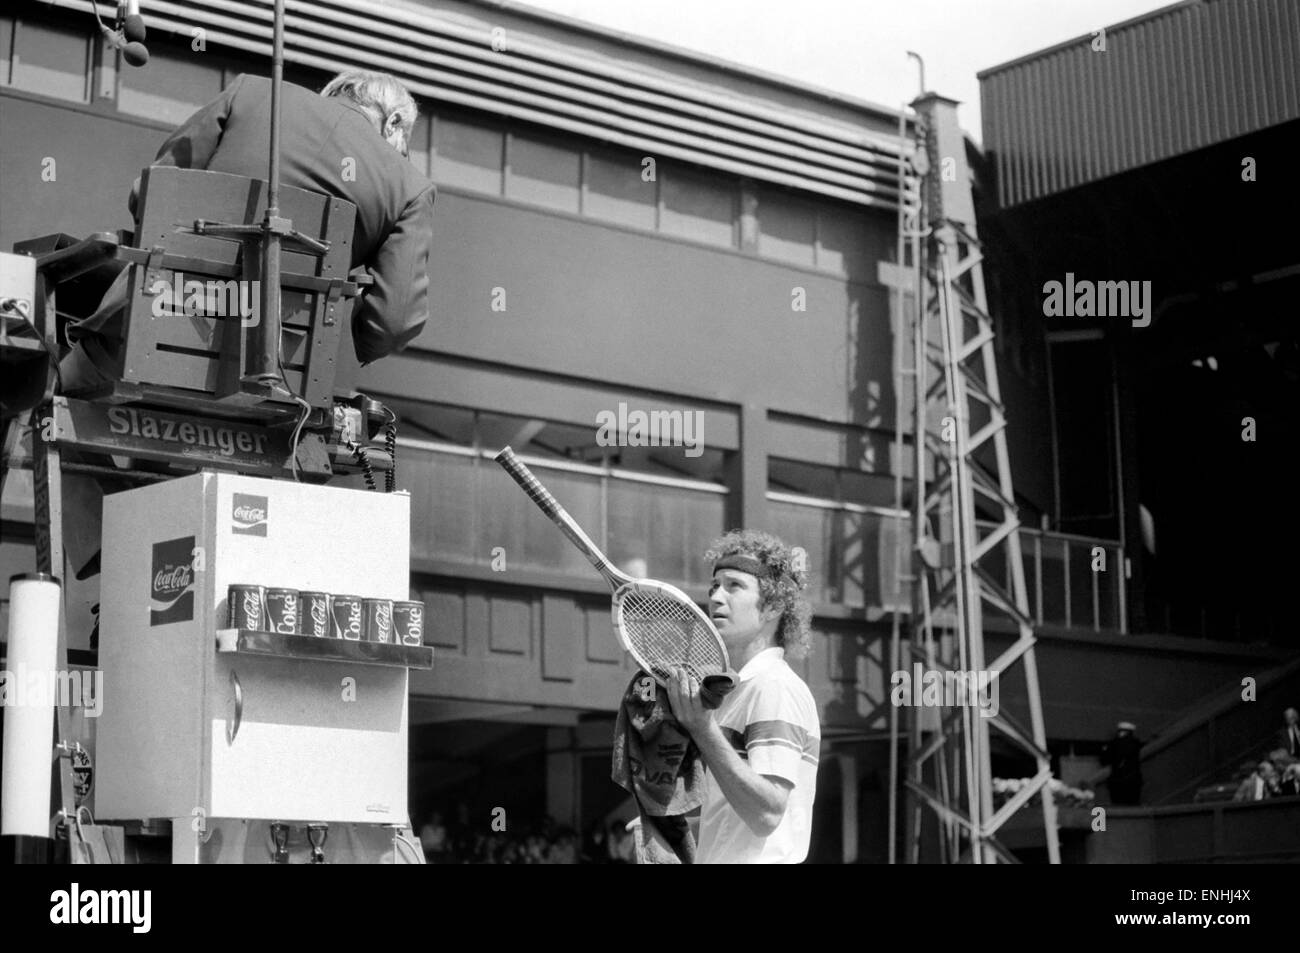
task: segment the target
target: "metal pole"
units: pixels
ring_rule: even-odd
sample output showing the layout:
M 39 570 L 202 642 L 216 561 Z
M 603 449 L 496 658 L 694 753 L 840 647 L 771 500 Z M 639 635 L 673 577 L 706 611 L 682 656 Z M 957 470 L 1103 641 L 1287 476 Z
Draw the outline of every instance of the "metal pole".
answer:
M 276 381 L 282 376 L 279 367 L 279 345 L 281 329 L 280 291 L 281 237 L 279 230 L 279 197 L 281 106 L 285 9 L 284 0 L 275 0 L 273 38 L 271 90 L 271 125 L 270 132 L 267 209 L 263 229 L 261 298 L 261 319 L 257 327 L 256 346 L 250 377 L 261 382 Z
M 906 325 L 904 313 L 906 303 L 901 277 L 905 265 L 906 185 L 906 159 L 904 153 L 906 110 L 905 104 L 899 111 L 898 134 L 898 203 L 896 259 L 899 270 L 899 280 L 893 293 L 896 297 L 893 343 L 895 400 L 895 493 L 896 529 L 894 555 L 895 580 L 890 647 L 890 664 L 893 672 L 901 669 L 901 605 L 904 543 L 907 528 L 901 515 L 903 440 L 902 435 L 903 335 Z M 891 705 L 889 714 L 890 780 L 888 795 L 888 864 L 896 863 L 898 776 L 899 706 Z

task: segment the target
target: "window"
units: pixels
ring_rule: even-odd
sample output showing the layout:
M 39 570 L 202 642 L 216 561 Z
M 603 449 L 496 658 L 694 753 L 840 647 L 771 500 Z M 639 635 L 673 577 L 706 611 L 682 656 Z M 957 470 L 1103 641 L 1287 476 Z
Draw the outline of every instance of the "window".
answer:
M 433 177 L 436 183 L 497 195 L 501 193 L 503 153 L 503 133 L 497 129 L 439 116 L 434 124 L 434 152 Z
M 768 485 L 770 490 L 813 496 L 829 499 L 836 499 L 838 495 L 836 469 L 828 467 L 771 457 L 769 461 Z
M 812 266 L 814 262 L 814 249 L 816 233 L 816 220 L 812 207 L 784 194 L 768 191 L 761 195 L 758 207 L 759 230 L 758 251 L 760 255 L 799 265 Z
M 677 170 L 665 170 L 661 163 L 660 168 L 663 208 L 660 229 L 666 233 L 726 247 L 735 246 L 736 186 L 723 179 Z
M 700 557 L 708 542 L 724 531 L 727 495 L 718 488 L 670 478 L 680 475 L 641 456 L 631 468 L 615 462 L 609 471 L 600 466 L 619 450 L 597 446 L 593 427 L 393 398 L 384 399 L 399 416 L 401 482 L 411 493 L 412 555 L 417 558 L 494 566 L 498 547 L 509 555 L 510 565 L 590 580 L 590 566 L 583 557 L 487 457 L 507 443 L 528 459 L 539 478 L 612 560 L 630 571 L 701 589 L 708 582 L 709 569 Z M 721 474 L 722 453 L 715 450 L 701 466 L 711 466 Z M 477 454 L 456 448 L 477 447 Z
M 522 201 L 576 214 L 579 210 L 580 154 L 576 151 L 526 136 L 511 134 L 509 150 L 509 172 L 506 189 L 507 196 Z
M 1109 345 L 1097 330 L 1097 337 L 1085 340 L 1060 339 L 1048 345 L 1052 372 L 1052 393 L 1056 430 L 1058 512 L 1062 529 L 1070 532 L 1114 538 L 1118 533 L 1118 491 L 1114 456 L 1116 427 L 1111 376 L 1112 362 Z
M 692 594 L 702 595 L 711 577 L 710 567 L 702 557 L 709 543 L 724 532 L 726 499 L 724 495 L 657 484 L 648 484 L 625 480 L 611 480 L 605 486 L 607 520 L 605 544 L 608 556 L 615 564 L 652 577 L 686 584 Z
M 585 181 L 587 189 L 583 211 L 592 217 L 625 225 L 649 229 L 655 228 L 655 213 L 656 181 L 643 181 L 640 158 L 631 153 L 624 155 L 590 153 L 587 160 Z
M 221 93 L 223 74 L 221 65 L 209 57 L 186 55 L 168 50 L 153 49 L 147 68 L 141 69 L 124 66 L 119 73 L 118 108 L 123 112 L 155 120 L 170 125 L 178 125 Z
M 11 83 L 14 87 L 57 98 L 79 102 L 89 102 L 90 62 L 90 39 L 88 34 L 80 30 L 25 20 L 16 24 L 12 46 Z

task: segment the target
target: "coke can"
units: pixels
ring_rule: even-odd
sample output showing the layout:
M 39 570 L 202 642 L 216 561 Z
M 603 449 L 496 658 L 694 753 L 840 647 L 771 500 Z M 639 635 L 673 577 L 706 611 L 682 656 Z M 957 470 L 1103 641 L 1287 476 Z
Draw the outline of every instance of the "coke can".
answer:
M 299 593 L 300 597 L 299 634 L 308 636 L 328 638 L 333 636 L 330 615 L 330 595 L 324 592 L 304 591 Z
M 389 643 L 393 641 L 393 601 L 384 599 L 365 599 L 363 603 L 364 615 L 364 633 L 365 641 L 380 643 Z
M 268 588 L 265 593 L 267 631 L 279 634 L 293 635 L 298 633 L 300 610 L 299 594 L 297 590 L 285 588 Z
M 230 628 L 254 631 L 266 631 L 265 592 L 263 586 L 248 584 L 231 584 L 228 590 L 228 624 Z
M 340 595 L 334 594 L 331 599 L 332 637 L 359 642 L 363 635 L 363 601 L 361 597 L 353 595 Z
M 393 643 L 409 646 L 419 646 L 423 644 L 423 624 L 424 604 L 418 601 L 394 601 L 392 610 L 393 628 Z

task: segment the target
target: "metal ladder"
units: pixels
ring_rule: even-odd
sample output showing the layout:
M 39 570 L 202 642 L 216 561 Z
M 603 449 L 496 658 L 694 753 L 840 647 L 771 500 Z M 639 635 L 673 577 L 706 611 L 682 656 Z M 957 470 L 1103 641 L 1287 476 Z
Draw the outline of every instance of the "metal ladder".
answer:
M 994 347 L 994 326 L 988 313 L 964 138 L 957 121 L 955 101 L 924 92 L 915 102 L 917 147 L 910 167 L 900 153 L 898 260 L 892 283 L 897 293 L 894 345 L 896 408 L 896 577 L 899 581 L 891 643 L 892 671 L 911 674 L 915 663 L 944 684 L 963 687 L 970 693 L 955 704 L 950 693 L 938 707 L 908 707 L 906 754 L 899 753 L 904 711 L 891 704 L 890 863 L 897 862 L 899 794 L 905 794 L 905 863 L 921 861 L 923 843 L 934 840 L 925 857 L 943 862 L 1016 862 L 996 832 L 1036 794 L 1040 794 L 1049 863 L 1060 863 L 1057 826 L 1030 617 Z M 1037 763 L 1035 775 L 998 810 L 993 809 L 990 727 Z M 982 676 L 986 693 L 1018 663 L 1022 667 L 1030 718 L 1028 729 L 1002 710 L 990 718 L 974 704 Z M 989 664 L 985 656 L 985 612 L 1007 619 L 1018 633 L 1014 644 Z M 909 377 L 914 401 L 911 452 L 913 481 L 909 508 L 903 485 L 904 438 L 903 403 Z M 977 500 L 995 519 L 993 527 L 977 525 Z M 988 568 L 1000 556 L 1009 576 L 1009 587 Z M 902 619 L 903 585 L 911 584 L 910 617 Z

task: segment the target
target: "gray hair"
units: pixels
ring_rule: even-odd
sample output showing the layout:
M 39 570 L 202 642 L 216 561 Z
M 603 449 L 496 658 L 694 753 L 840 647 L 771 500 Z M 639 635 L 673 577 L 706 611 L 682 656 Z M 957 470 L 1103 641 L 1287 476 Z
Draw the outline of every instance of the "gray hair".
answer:
M 326 97 L 345 96 L 364 109 L 381 129 L 388 116 L 398 115 L 398 128 L 409 136 L 418 116 L 418 108 L 412 96 L 397 78 L 387 73 L 359 70 L 352 70 L 337 74 L 321 91 L 321 95 Z

